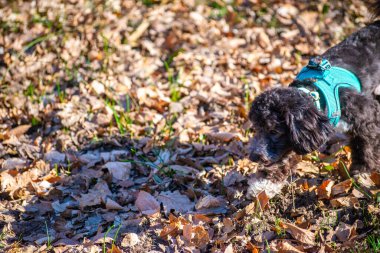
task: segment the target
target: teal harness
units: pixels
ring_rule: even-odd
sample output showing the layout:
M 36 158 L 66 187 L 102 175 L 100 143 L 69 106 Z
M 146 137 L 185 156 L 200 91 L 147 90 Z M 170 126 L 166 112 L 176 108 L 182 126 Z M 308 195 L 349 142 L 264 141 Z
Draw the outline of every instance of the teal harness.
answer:
M 313 97 L 316 106 L 320 111 L 324 107 L 327 111 L 327 115 L 330 120 L 330 123 L 335 127 L 338 123 L 341 116 L 341 112 L 339 96 L 339 88 L 351 88 L 355 89 L 359 92 L 361 92 L 361 85 L 360 81 L 355 74 L 343 68 L 332 66 L 329 61 L 320 57 L 315 57 L 310 60 L 307 66 L 303 68 L 296 78 L 298 80 L 312 79 L 313 84 L 317 89 L 317 91 L 311 91 L 303 87 L 297 87 L 301 90 Z M 323 96 L 324 100 L 324 106 L 321 107 L 320 96 L 320 92 Z

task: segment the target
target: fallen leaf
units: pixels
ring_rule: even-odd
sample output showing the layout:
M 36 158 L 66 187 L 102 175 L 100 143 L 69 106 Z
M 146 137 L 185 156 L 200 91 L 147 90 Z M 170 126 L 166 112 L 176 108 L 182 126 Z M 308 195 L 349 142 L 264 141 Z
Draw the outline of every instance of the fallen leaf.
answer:
M 186 241 L 191 242 L 192 236 L 192 226 L 193 228 L 192 224 L 187 224 L 183 226 L 183 235 Z
M 106 182 L 102 180 L 101 180 L 86 194 L 82 194 L 80 198 L 78 199 L 79 205 L 82 210 L 86 207 L 91 206 L 99 205 L 103 203 L 105 203 L 107 198 L 112 195 L 111 191 L 110 191 Z
M 331 196 L 335 196 L 344 193 L 348 193 L 352 186 L 352 180 L 350 179 L 348 179 L 344 181 L 337 184 L 333 186 L 332 185 L 331 192 Z
M 229 233 L 233 231 L 234 229 L 234 225 L 233 221 L 229 218 L 224 218 L 223 221 L 223 232 L 228 234 Z
M 339 241 L 344 242 L 348 240 L 353 236 L 356 235 L 356 228 L 355 226 L 351 226 L 342 222 L 340 222 L 335 230 L 335 234 Z
M 299 241 L 300 242 L 310 245 L 315 245 L 315 233 L 312 232 L 308 230 L 300 228 L 297 226 L 290 223 L 282 222 L 281 221 L 281 226 L 283 226 L 287 232 L 291 234 L 293 238 Z
M 108 250 L 107 253 L 122 253 L 122 250 L 118 248 L 115 244 L 112 244 L 111 249 Z
M 108 169 L 110 173 L 115 180 L 124 180 L 129 179 L 131 167 L 132 167 L 130 162 L 106 162 L 108 163 L 104 164 L 104 167 Z
M 324 181 L 323 182 L 320 186 L 318 186 L 317 190 L 317 194 L 319 199 L 329 199 L 331 195 L 332 188 L 334 184 L 334 181 L 328 179 Z
M 124 247 L 132 247 L 140 243 L 140 241 L 139 236 L 135 233 L 129 233 L 125 234 L 121 242 L 121 246 Z
M 212 196 L 213 195 L 207 195 L 199 200 L 195 206 L 196 210 L 205 209 L 219 207 L 224 206 L 226 205 L 226 201 L 221 198 Z
M 27 161 L 25 159 L 15 158 L 10 158 L 6 160 L 2 163 L 2 170 L 8 170 L 19 169 L 23 168 L 27 165 Z
M 113 200 L 109 198 L 107 198 L 106 201 L 105 206 L 106 204 L 106 209 L 111 210 L 121 210 L 124 208 L 118 204 L 118 203 Z
M 19 137 L 27 132 L 31 127 L 31 125 L 29 124 L 25 125 L 21 125 L 14 128 L 9 131 L 8 134 L 10 136 L 15 135 L 13 136 Z
M 195 224 L 198 224 L 200 222 L 208 223 L 212 221 L 213 220 L 205 215 L 201 214 L 195 214 L 193 218 Z
M 161 192 L 157 197 L 158 202 L 162 203 L 166 212 L 167 213 L 168 213 L 172 210 L 183 213 L 186 213 L 194 208 L 194 203 L 190 201 L 190 200 L 186 195 L 182 195 L 179 191 L 172 192 L 166 191 L 168 192 Z
M 330 200 L 331 206 L 335 208 L 342 207 L 352 207 L 359 208 L 360 206 L 359 200 L 354 196 L 344 196 L 346 197 L 341 197 L 333 199 Z
M 160 210 L 160 205 L 157 201 L 152 195 L 147 192 L 143 191 L 140 191 L 137 196 L 135 203 L 136 206 L 139 210 L 141 212 L 144 214 L 149 215 L 153 215 L 159 212 Z
M 380 173 L 376 172 L 373 172 L 370 177 L 371 179 L 377 187 L 380 187 Z
M 269 200 L 268 196 L 267 196 L 265 191 L 263 191 L 257 195 L 256 199 L 257 207 L 258 207 L 260 211 L 266 210 L 269 206 Z
M 279 251 L 279 253 L 303 253 L 304 251 L 299 250 L 299 249 L 292 245 L 287 241 L 283 240 L 284 241 L 280 241 L 277 245 L 277 247 Z
M 193 237 L 191 241 L 193 243 L 198 247 L 202 248 L 205 247 L 210 240 L 209 235 L 206 229 L 202 226 L 198 225 L 198 226 L 193 227 L 192 231 L 193 235 Z
M 224 253 L 234 253 L 235 252 L 233 246 L 231 242 L 226 248 L 224 251 Z

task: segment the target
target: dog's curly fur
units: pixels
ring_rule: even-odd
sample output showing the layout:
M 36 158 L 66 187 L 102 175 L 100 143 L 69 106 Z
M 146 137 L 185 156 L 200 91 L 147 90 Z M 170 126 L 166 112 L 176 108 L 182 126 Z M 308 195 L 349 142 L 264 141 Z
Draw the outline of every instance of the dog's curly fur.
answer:
M 380 84 L 380 21 L 377 21 L 361 29 L 337 45 L 329 49 L 321 56 L 329 60 L 332 65 L 347 69 L 356 74 L 362 85 L 362 93 L 350 89 L 344 88 L 340 90 L 340 100 L 342 113 L 341 120 L 348 123 L 349 127 L 348 131 L 352 153 L 352 171 L 367 171 L 380 170 L 380 99 L 379 94 L 375 94 L 375 90 Z M 299 81 L 295 80 L 288 88 L 274 88 L 259 95 L 254 101 L 250 110 L 249 117 L 252 122 L 255 133 L 252 144 L 250 156 L 251 160 L 262 163 L 270 167 L 277 162 L 281 161 L 289 152 L 294 151 L 298 154 L 305 154 L 321 148 L 334 134 L 337 130 L 330 123 L 325 113 L 318 110 L 313 103 L 312 98 L 295 87 L 302 86 L 313 89 L 312 83 L 308 81 Z M 283 178 L 289 174 L 289 169 L 286 170 L 282 167 L 274 166 L 282 169 L 277 171 L 270 170 L 272 174 L 282 174 Z M 378 0 L 373 4 L 374 15 L 380 16 L 380 1 Z

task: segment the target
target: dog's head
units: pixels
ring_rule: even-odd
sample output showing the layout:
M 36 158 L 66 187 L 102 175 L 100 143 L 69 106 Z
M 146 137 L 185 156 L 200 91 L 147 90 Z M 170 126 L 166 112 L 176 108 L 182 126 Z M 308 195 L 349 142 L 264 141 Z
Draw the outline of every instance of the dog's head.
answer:
M 267 165 L 277 162 L 288 153 L 293 150 L 298 154 L 306 154 L 316 150 L 324 144 L 334 130 L 327 117 L 324 113 L 319 111 L 314 104 L 312 98 L 303 92 L 295 88 L 275 88 L 259 95 L 253 102 L 249 115 L 249 117 L 252 122 L 255 133 L 251 147 L 250 155 L 250 159 L 256 162 L 260 162 Z

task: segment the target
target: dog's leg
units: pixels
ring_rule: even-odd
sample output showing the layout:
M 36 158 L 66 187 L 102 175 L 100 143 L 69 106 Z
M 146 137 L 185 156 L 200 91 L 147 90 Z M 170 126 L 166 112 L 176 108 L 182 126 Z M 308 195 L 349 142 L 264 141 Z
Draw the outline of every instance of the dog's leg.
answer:
M 348 122 L 351 125 L 350 130 L 351 139 L 350 144 L 352 151 L 352 161 L 351 172 L 377 171 L 380 171 L 380 103 L 370 95 L 360 94 L 355 91 L 349 90 L 344 90 L 341 97 L 342 99 L 342 118 Z

